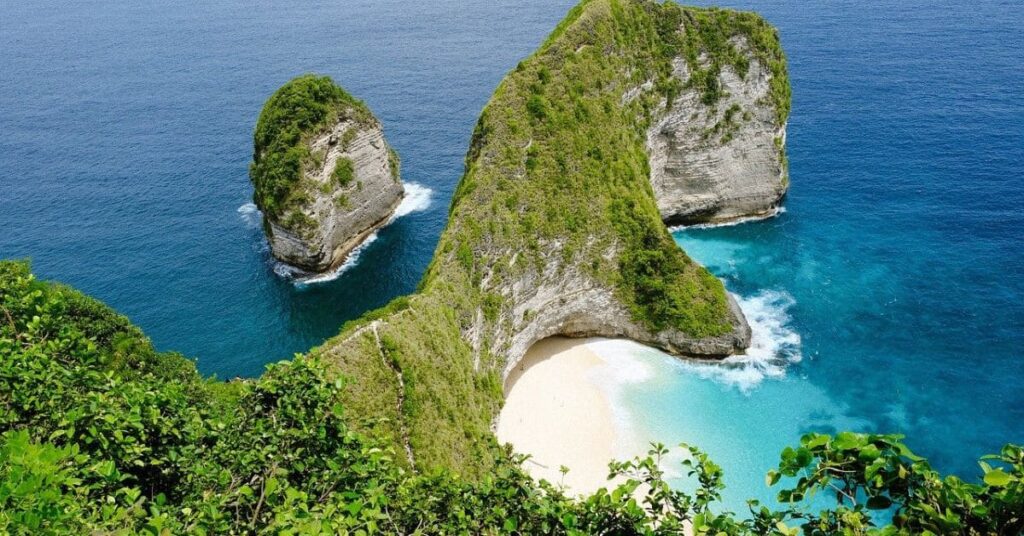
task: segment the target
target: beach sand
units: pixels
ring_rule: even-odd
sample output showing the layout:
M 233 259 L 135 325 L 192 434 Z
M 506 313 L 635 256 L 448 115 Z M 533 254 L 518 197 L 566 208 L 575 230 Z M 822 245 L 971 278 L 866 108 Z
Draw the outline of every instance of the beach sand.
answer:
M 595 369 L 606 362 L 586 346 L 586 340 L 553 337 L 536 343 L 511 373 L 506 383 L 506 400 L 499 419 L 497 437 L 502 442 L 511 443 L 517 452 L 532 455 L 523 466 L 534 478 L 565 485 L 570 494 L 588 494 L 602 487 L 608 487 L 608 464 L 616 455 L 617 434 L 610 401 L 594 380 Z M 571 470 L 563 477 L 559 469 L 563 465 Z

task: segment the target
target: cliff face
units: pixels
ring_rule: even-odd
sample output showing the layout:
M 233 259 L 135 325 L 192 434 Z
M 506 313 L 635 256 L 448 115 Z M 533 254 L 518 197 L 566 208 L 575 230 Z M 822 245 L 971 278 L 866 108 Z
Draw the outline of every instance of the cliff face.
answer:
M 751 330 L 721 282 L 681 251 L 665 228 L 661 206 L 674 203 L 684 213 L 710 213 L 683 195 L 671 201 L 659 177 L 690 156 L 686 146 L 668 143 L 677 136 L 686 143 L 694 125 L 730 122 L 700 144 L 701 166 L 689 171 L 709 184 L 696 194 L 717 194 L 714 214 L 753 215 L 778 199 L 741 204 L 742 199 L 768 198 L 779 182 L 779 173 L 760 170 L 768 156 L 743 155 L 786 121 L 789 99 L 784 60 L 774 29 L 756 15 L 725 10 L 689 8 L 643 0 L 588 0 L 573 9 L 542 46 L 506 76 L 482 112 L 471 141 L 464 174 L 453 197 L 448 224 L 418 291 L 343 327 L 341 334 L 314 351 L 350 380 L 346 405 L 355 414 L 389 417 L 377 425 L 406 450 L 410 464 L 423 468 L 444 465 L 470 475 L 486 473 L 490 459 L 491 424 L 501 405 L 505 377 L 533 343 L 551 335 L 627 337 L 684 357 L 717 358 L 740 352 L 749 344 Z M 746 165 L 755 171 L 734 177 Z
M 612 287 L 602 283 L 584 271 L 574 267 L 563 267 L 557 258 L 557 249 L 544 257 L 544 266 L 506 284 L 494 287 L 490 291 L 510 298 L 511 307 L 500 316 L 495 330 L 482 313 L 475 319 L 467 334 L 475 352 L 492 352 L 501 356 L 503 382 L 534 343 L 555 335 L 575 337 L 625 337 L 676 355 L 703 358 L 719 358 L 741 352 L 750 344 L 751 331 L 741 311 L 731 295 L 726 294 L 727 311 L 725 317 L 730 327 L 725 333 L 708 336 L 694 335 L 676 327 L 653 329 L 636 319 Z M 611 248 L 606 255 L 614 258 L 620 253 Z
M 309 143 L 310 153 L 322 156 L 319 162 L 314 160 L 304 172 L 309 191 L 307 199 L 293 210 L 301 211 L 312 225 L 288 227 L 270 220 L 268 237 L 274 257 L 291 265 L 313 272 L 322 272 L 342 263 L 351 251 L 376 229 L 387 222 L 402 199 L 404 191 L 398 176 L 397 162 L 392 157 L 379 123 L 375 121 L 362 125 L 350 120 L 342 120 L 327 132 L 312 139 Z M 351 177 L 342 185 L 334 171 L 340 166 L 344 169 L 351 168 Z
M 324 77 L 320 78 L 307 75 L 286 84 L 267 102 L 257 128 L 257 143 L 251 175 L 256 188 L 255 199 L 264 213 L 266 231 L 273 255 L 278 259 L 305 271 L 323 272 L 341 264 L 352 250 L 376 229 L 387 222 L 405 194 L 399 177 L 398 158 L 386 143 L 380 123 L 364 106 Z M 272 134 L 260 136 L 267 129 Z
M 683 58 L 673 60 L 673 77 L 681 81 L 686 88 L 647 132 L 647 144 L 651 168 L 651 182 L 662 219 L 671 224 L 719 223 L 742 218 L 771 216 L 776 212 L 788 187 L 785 151 L 786 127 L 771 96 L 771 81 L 774 75 L 753 50 L 746 37 L 733 37 L 729 44 L 749 62 L 743 77 L 732 65 L 723 65 L 717 77 L 723 96 L 709 106 L 699 90 L 690 84 L 691 70 Z

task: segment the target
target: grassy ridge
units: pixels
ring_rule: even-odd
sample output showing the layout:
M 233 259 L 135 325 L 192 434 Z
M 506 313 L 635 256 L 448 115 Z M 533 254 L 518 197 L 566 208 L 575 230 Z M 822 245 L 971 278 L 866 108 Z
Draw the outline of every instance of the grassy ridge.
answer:
M 663 7 L 647 2 L 589 2 L 535 55 L 519 64 L 505 79 L 481 114 L 467 162 L 467 171 L 456 193 L 451 222 L 440 244 L 441 254 L 467 244 L 474 250 L 472 266 L 449 262 L 431 274 L 464 272 L 469 282 L 518 256 L 509 277 L 541 265 L 543 254 L 556 247 L 566 261 L 587 267 L 594 277 L 616 286 L 637 317 L 654 330 L 672 326 L 696 337 L 721 334 L 730 330 L 723 287 L 677 248 L 661 224 L 648 180 L 645 133 L 654 112 L 673 86 L 670 48 L 662 46 L 656 22 Z M 655 88 L 623 104 L 625 92 L 655 79 Z M 610 247 L 623 252 L 611 260 L 604 255 Z
M 419 468 L 446 467 L 468 475 L 485 475 L 493 464 L 485 446 L 502 399 L 500 372 L 505 364 L 501 336 L 513 328 L 508 287 L 514 280 L 542 273 L 547 268 L 583 270 L 592 280 L 612 290 L 639 322 L 652 330 L 674 328 L 696 338 L 720 335 L 732 330 L 723 285 L 677 247 L 660 220 L 650 183 L 645 138 L 648 126 L 675 96 L 691 87 L 705 92 L 706 79 L 699 76 L 685 83 L 672 76 L 674 58 L 692 59 L 716 77 L 722 65 L 736 66 L 746 59 L 732 43 L 738 38 L 748 43 L 754 56 L 782 74 L 771 82 L 787 89 L 778 94 L 779 117 L 788 114 L 788 87 L 784 61 L 775 31 L 757 15 L 724 10 L 688 8 L 639 0 L 588 0 L 575 7 L 537 51 L 506 76 L 480 115 L 467 152 L 465 173 L 455 192 L 448 225 L 417 293 L 345 327 L 341 334 L 312 353 L 330 361 L 338 354 L 338 370 L 358 386 L 345 402 L 359 413 L 371 414 L 382 409 L 372 395 L 378 388 L 380 355 L 386 354 L 404 380 L 400 404 L 383 408 L 394 426 L 391 437 L 404 437 L 415 453 Z M 357 344 L 374 355 L 358 357 L 353 334 L 373 320 L 390 349 Z M 480 333 L 479 352 L 470 347 L 463 335 L 474 328 Z M 389 378 L 378 389 L 396 389 L 397 378 Z

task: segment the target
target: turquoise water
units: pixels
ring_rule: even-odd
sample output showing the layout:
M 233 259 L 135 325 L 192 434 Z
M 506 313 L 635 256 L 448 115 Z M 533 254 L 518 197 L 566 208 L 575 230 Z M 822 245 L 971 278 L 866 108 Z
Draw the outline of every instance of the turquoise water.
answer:
M 71 283 L 126 313 L 150 334 L 159 348 L 195 356 L 202 371 L 225 377 L 258 375 L 264 364 L 307 349 L 335 333 L 342 322 L 414 289 L 433 252 L 477 114 L 503 75 L 541 42 L 573 2 L 389 1 L 262 3 L 216 0 L 196 6 L 112 2 L 9 2 L 0 7 L 0 257 L 32 257 L 39 275 Z M 759 489 L 780 448 L 806 431 L 843 428 L 907 432 L 911 445 L 944 469 L 973 475 L 975 458 L 1008 441 L 1024 442 L 1024 204 L 1024 12 L 1015 1 L 909 3 L 892 0 L 796 3 L 777 1 L 727 2 L 761 12 L 780 29 L 789 60 L 795 100 L 788 133 L 792 183 L 786 213 L 771 221 L 676 233 L 681 246 L 721 277 L 760 321 L 764 336 L 759 359 L 722 372 L 662 362 L 659 379 L 627 393 L 640 427 L 665 441 L 686 439 L 702 445 L 724 465 L 734 490 Z M 300 287 L 275 275 L 258 227 L 244 208 L 252 194 L 246 175 L 253 125 L 263 100 L 284 81 L 306 70 L 327 73 L 368 102 L 403 160 L 403 177 L 431 194 L 427 201 L 380 232 L 353 267 L 331 282 Z

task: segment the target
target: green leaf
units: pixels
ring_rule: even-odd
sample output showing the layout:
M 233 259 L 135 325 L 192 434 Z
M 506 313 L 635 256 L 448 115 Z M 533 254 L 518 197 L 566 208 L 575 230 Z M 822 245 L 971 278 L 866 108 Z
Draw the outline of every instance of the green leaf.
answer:
M 839 450 L 848 450 L 864 446 L 867 442 L 865 435 L 849 432 L 842 432 L 838 434 L 833 442 L 834 447 Z
M 1001 469 L 995 469 L 986 473 L 984 477 L 984 481 L 987 485 L 995 487 L 1005 487 L 1015 479 L 1011 475 L 1006 473 Z
M 807 442 L 806 447 L 812 449 L 823 446 L 830 442 L 832 438 L 828 435 L 823 434 L 817 436 L 813 439 Z
M 879 450 L 875 445 L 869 444 L 860 449 L 858 455 L 858 459 L 865 462 L 872 462 L 879 458 L 881 454 L 880 448 Z
M 265 487 L 265 494 L 270 495 L 274 493 L 278 487 L 279 481 L 275 478 L 272 477 L 266 480 Z

